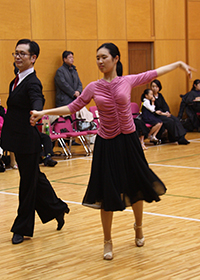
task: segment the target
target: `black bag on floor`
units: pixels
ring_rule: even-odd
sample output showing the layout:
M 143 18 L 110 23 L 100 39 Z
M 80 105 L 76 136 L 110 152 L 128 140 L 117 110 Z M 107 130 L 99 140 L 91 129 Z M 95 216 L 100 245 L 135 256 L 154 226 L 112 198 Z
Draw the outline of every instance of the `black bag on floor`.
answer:
M 92 122 L 82 121 L 77 121 L 77 129 L 78 131 L 93 130 L 97 129 L 97 126 L 95 122 L 91 121 Z

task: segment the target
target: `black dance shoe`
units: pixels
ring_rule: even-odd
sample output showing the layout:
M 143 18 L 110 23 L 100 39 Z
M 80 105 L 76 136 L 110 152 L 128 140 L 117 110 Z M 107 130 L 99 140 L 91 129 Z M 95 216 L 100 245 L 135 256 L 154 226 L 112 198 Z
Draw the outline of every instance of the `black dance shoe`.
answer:
M 61 230 L 64 225 L 65 222 L 64 217 L 65 213 L 67 213 L 67 215 L 70 211 L 71 210 L 67 207 L 65 211 L 59 215 L 56 219 L 58 223 L 57 228 L 57 230 Z
M 12 244 L 17 244 L 22 243 L 24 239 L 23 235 L 22 235 L 15 233 L 14 232 L 12 239 Z

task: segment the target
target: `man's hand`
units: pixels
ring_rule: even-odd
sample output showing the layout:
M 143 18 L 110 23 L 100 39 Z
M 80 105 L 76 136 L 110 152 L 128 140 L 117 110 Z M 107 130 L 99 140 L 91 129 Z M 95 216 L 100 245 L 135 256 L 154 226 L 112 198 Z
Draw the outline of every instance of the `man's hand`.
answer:
M 34 110 L 30 112 L 31 116 L 30 119 L 30 124 L 33 126 L 35 126 L 36 122 L 43 117 L 44 114 L 43 111 L 38 111 Z
M 79 91 L 75 91 L 74 96 L 77 98 L 80 94 L 80 92 Z

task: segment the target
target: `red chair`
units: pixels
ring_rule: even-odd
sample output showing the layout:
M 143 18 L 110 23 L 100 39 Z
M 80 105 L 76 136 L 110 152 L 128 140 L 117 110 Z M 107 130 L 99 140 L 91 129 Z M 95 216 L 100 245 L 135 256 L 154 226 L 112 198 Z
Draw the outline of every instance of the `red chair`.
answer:
M 139 108 L 138 104 L 134 102 L 131 102 L 131 110 L 134 120 L 139 114 L 140 116 Z
M 70 151 L 66 145 L 63 138 L 67 137 L 66 136 L 66 134 L 59 133 L 59 134 L 54 132 L 51 125 L 49 127 L 49 134 L 50 132 L 49 137 L 51 138 L 52 142 L 57 141 L 58 141 L 63 150 L 64 154 L 67 159 L 71 158 L 72 156 Z M 42 132 L 42 127 L 43 123 L 42 121 L 43 119 L 48 120 L 48 116 L 45 115 L 40 121 L 37 125 L 40 132 Z
M 1 133 L 4 121 L 4 119 L 1 115 L 0 118 L 0 136 L 1 138 Z M 4 107 L 5 114 L 7 111 Z M 2 108 L 2 110 L 3 110 L 3 109 Z
M 134 118 L 136 118 L 139 114 L 140 116 L 140 110 L 138 104 L 134 102 L 131 102 L 131 109 L 133 117 Z M 153 127 L 152 126 L 151 124 L 145 123 L 145 125 L 149 128 Z
M 72 140 L 77 137 L 78 137 L 84 148 L 86 153 L 86 156 L 89 156 L 91 152 L 91 151 L 87 142 L 85 138 L 83 137 L 87 135 L 87 132 L 83 131 L 74 131 L 70 118 L 67 118 L 59 117 L 57 121 L 54 123 L 53 127 L 53 131 L 58 135 L 60 134 L 65 135 L 64 139 L 69 139 L 69 150 L 71 155 L 71 152 Z

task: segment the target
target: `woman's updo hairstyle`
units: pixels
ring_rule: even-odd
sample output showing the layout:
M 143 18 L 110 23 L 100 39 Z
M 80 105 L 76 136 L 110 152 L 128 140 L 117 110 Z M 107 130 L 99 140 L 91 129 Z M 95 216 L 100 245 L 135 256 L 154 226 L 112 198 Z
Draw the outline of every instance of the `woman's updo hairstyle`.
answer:
M 162 90 L 162 86 L 160 81 L 156 79 L 152 81 L 151 84 L 151 86 L 153 82 L 154 83 L 158 86 L 160 92 Z
M 101 45 L 97 50 L 97 51 L 102 48 L 104 48 L 108 49 L 109 52 L 112 57 L 115 58 L 118 54 L 119 58 L 119 59 L 117 63 L 116 68 L 117 76 L 122 76 L 123 72 L 123 67 L 121 62 L 120 61 L 120 53 L 118 48 L 115 44 L 111 43 L 105 43 Z

